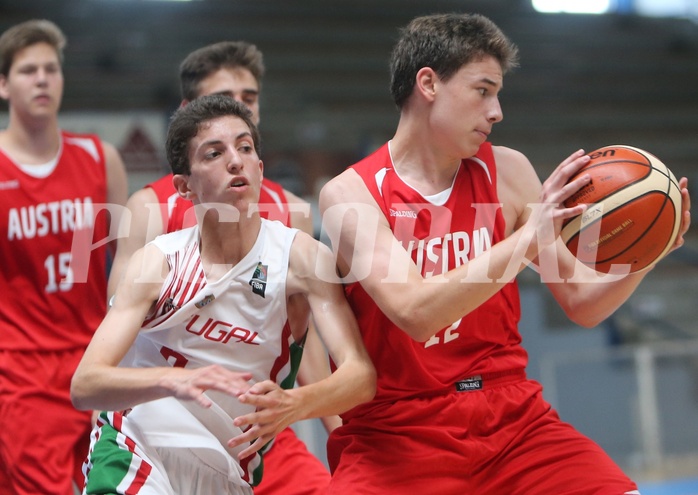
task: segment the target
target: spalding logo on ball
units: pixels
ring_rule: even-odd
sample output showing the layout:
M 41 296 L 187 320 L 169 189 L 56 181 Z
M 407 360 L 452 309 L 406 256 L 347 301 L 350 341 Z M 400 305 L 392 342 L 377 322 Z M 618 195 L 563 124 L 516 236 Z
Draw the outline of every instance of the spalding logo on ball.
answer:
M 561 230 L 561 237 L 572 253 L 583 263 L 601 273 L 610 273 L 613 265 L 622 265 L 612 270 L 617 273 L 641 271 L 651 266 L 665 256 L 673 245 L 680 229 L 681 217 L 681 193 L 675 176 L 659 159 L 647 151 L 624 145 L 610 145 L 589 153 L 591 160 L 571 180 L 582 174 L 589 174 L 592 180 L 564 203 L 568 208 L 582 203 L 589 205 L 584 213 L 567 221 Z

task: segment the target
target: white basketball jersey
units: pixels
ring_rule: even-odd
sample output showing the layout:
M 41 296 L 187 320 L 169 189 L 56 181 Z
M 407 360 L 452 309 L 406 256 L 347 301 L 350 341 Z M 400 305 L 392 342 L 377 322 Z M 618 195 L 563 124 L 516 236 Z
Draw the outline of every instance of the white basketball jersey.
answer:
M 147 316 L 133 346 L 131 367 L 172 366 L 194 368 L 217 364 L 231 370 L 252 373 L 252 383 L 270 379 L 286 387 L 293 386 L 298 363 L 291 360 L 293 339 L 287 317 L 286 283 L 290 249 L 297 230 L 283 226 L 280 222 L 263 220 L 261 230 L 253 247 L 245 257 L 218 280 L 210 283 L 206 280 L 200 255 L 198 226 L 157 237 L 152 243 L 165 253 L 170 270 L 153 311 Z M 152 446 L 202 448 L 199 456 L 209 458 L 210 449 L 228 452 L 233 459 L 209 459 L 209 464 L 218 465 L 221 470 L 240 471 L 234 456 L 238 452 L 227 447 L 226 442 L 242 432 L 231 424 L 234 418 L 253 411 L 253 407 L 241 404 L 237 399 L 221 393 L 208 391 L 207 395 L 214 401 L 214 407 L 205 409 L 192 402 L 168 398 L 135 406 L 127 415 L 128 422 L 135 421 Z M 248 475 L 256 469 L 257 462 L 245 463 L 240 474 L 247 482 L 252 482 Z M 206 431 L 210 432 L 218 441 L 214 443 Z

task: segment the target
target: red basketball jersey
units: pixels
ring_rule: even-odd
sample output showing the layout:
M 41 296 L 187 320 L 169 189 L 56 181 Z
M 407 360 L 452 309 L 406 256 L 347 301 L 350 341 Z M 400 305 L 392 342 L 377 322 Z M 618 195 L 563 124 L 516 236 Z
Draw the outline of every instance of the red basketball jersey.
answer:
M 190 201 L 183 198 L 178 194 L 172 183 L 172 174 L 169 174 L 146 186 L 152 188 L 158 198 L 162 214 L 163 224 L 166 228 L 165 233 L 173 232 L 196 224 L 196 219 L 191 209 L 193 205 Z M 268 179 L 264 178 L 261 186 L 259 208 L 261 217 L 271 220 L 280 220 L 285 226 L 290 226 L 290 217 L 286 198 L 282 186 Z
M 355 282 L 346 287 L 347 297 L 357 317 L 364 342 L 378 371 L 378 391 L 374 400 L 351 411 L 346 417 L 365 411 L 383 401 L 391 402 L 400 398 L 455 391 L 456 382 L 475 375 L 525 367 L 527 359 L 517 328 L 520 312 L 517 282 L 509 283 L 484 304 L 447 328 L 441 330 L 425 343 L 415 341 L 385 316 L 359 283 Z M 485 142 L 474 158 L 462 161 L 451 190 L 427 199 L 401 180 L 393 166 L 387 144 L 352 167 L 361 177 L 387 219 L 394 234 L 411 256 L 425 277 L 436 275 L 454 268 L 479 255 L 504 238 L 504 221 L 496 189 L 496 170 L 491 145 Z
M 151 183 L 146 186 L 152 189 L 158 199 L 159 204 L 162 217 L 163 229 L 163 233 L 169 233 L 183 228 L 192 226 L 195 222 L 191 224 L 184 225 L 184 218 L 183 213 L 191 206 L 191 202 L 185 200 L 180 197 L 172 182 L 173 175 L 170 173 Z M 177 204 L 181 202 L 186 208 L 177 208 Z
M 100 210 L 107 200 L 107 188 L 105 162 L 101 141 L 95 136 L 62 132 L 61 149 L 54 169 L 46 178 L 37 178 L 23 172 L 16 163 L 0 151 L 0 189 L 2 193 L 0 205 L 0 227 L 6 236 L 0 247 L 2 262 L 0 285 L 2 300 L 0 307 L 0 348 L 8 350 L 63 350 L 86 347 L 106 312 L 107 267 L 105 245 L 93 249 L 93 244 L 106 238 L 108 231 L 108 215 Z

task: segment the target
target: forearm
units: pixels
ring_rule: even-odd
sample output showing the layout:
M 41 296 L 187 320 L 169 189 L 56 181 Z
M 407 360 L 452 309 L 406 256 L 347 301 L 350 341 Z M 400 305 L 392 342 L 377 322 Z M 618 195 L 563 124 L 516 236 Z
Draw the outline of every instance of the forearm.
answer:
M 168 368 L 147 368 L 141 369 L 116 367 L 100 365 L 77 369 L 73 377 L 71 385 L 71 398 L 74 405 L 77 409 L 115 410 L 114 411 L 127 409 L 141 403 L 162 398 L 173 394 L 164 384 L 166 374 L 172 370 Z
M 288 391 L 295 396 L 298 407 L 297 416 L 293 421 L 338 415 L 352 408 L 373 398 L 376 390 L 376 376 L 372 365 L 358 360 L 346 360 L 331 376 L 318 382 Z
M 320 418 L 321 421 L 325 429 L 328 434 L 330 433 L 335 429 L 342 425 L 342 418 L 338 415 L 332 415 L 330 416 L 324 416 Z
M 628 275 L 613 281 L 600 278 L 595 282 L 571 282 L 567 281 L 549 285 L 554 296 L 569 318 L 575 323 L 584 327 L 594 327 L 606 319 L 614 312 L 627 300 L 643 279 L 647 272 L 642 272 Z M 594 277 L 601 277 L 595 273 Z
M 383 280 L 376 280 L 368 288 L 370 294 L 389 318 L 415 340 L 426 341 L 438 331 L 452 324 L 478 307 L 489 299 L 508 283 L 514 280 L 527 264 L 532 256 L 531 237 L 522 231 L 518 231 L 475 258 L 446 273 L 426 278 L 412 270 L 405 282 L 390 283 Z
M 609 316 L 625 302 L 645 277 L 649 270 L 631 274 L 620 265 L 618 273 L 600 273 L 581 263 L 560 241 L 545 252 L 538 261 L 538 269 L 541 279 L 545 283 L 560 306 L 573 323 L 586 327 L 592 327 L 597 325 Z
M 214 390 L 236 397 L 250 389 L 251 373 L 233 371 L 218 365 L 210 365 L 199 368 L 165 367 L 139 368 L 122 368 L 94 360 L 78 366 L 71 385 L 71 397 L 75 406 L 80 409 L 123 410 L 138 404 L 170 396 L 183 400 L 191 400 L 203 407 L 210 407 L 213 403 L 204 392 L 208 390 Z
M 315 383 L 330 376 L 331 372 L 329 362 L 329 356 L 318 335 L 312 323 L 309 327 L 303 352 L 303 357 L 298 371 L 297 380 L 301 386 Z M 328 433 L 341 425 L 341 418 L 335 415 L 320 418 L 325 428 Z

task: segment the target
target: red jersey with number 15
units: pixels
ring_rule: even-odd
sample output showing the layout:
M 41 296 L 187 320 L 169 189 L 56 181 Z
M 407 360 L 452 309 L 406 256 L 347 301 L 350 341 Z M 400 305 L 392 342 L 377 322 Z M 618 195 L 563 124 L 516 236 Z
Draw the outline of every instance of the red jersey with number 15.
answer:
M 93 244 L 106 238 L 108 231 L 108 215 L 98 212 L 107 200 L 107 183 L 104 153 L 99 138 L 92 135 L 78 135 L 61 131 L 61 147 L 55 166 L 48 176 L 40 178 L 27 174 L 11 159 L 0 150 L 0 228 L 4 234 L 4 241 L 0 245 L 2 264 L 0 271 L 0 349 L 26 351 L 42 350 L 57 351 L 86 347 L 106 312 L 106 289 L 107 285 L 106 244 L 93 249 Z
M 158 198 L 160 205 L 164 229 L 164 233 L 168 233 L 194 226 L 196 222 L 192 202 L 181 197 L 176 190 L 172 182 L 173 175 L 171 173 L 147 185 L 153 190 Z M 259 209 L 261 217 L 271 220 L 277 220 L 290 227 L 290 219 L 286 196 L 282 186 L 264 177 L 260 193 Z
M 437 333 L 425 343 L 415 341 L 385 316 L 359 283 L 355 282 L 346 287 L 347 297 L 357 317 L 364 342 L 378 372 L 378 391 L 374 400 L 353 410 L 347 417 L 386 401 L 391 402 L 403 398 L 455 392 L 455 382 L 475 375 L 525 367 L 527 359 L 517 328 L 520 312 L 518 290 L 515 282 L 508 284 L 477 309 Z M 426 278 L 446 272 L 482 254 L 504 238 L 504 221 L 496 189 L 496 168 L 490 143 L 484 143 L 474 158 L 462 161 L 451 188 L 427 199 L 402 180 L 394 168 L 387 144 L 352 167 L 361 177 L 387 219 L 393 232 Z

